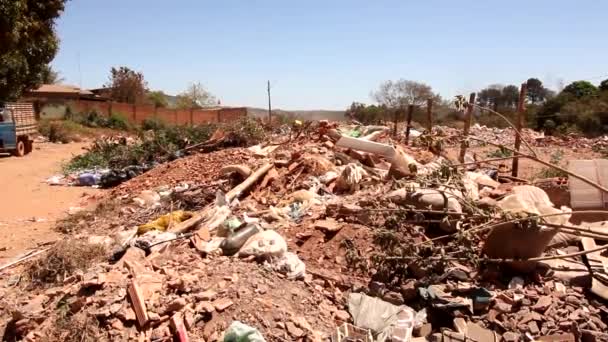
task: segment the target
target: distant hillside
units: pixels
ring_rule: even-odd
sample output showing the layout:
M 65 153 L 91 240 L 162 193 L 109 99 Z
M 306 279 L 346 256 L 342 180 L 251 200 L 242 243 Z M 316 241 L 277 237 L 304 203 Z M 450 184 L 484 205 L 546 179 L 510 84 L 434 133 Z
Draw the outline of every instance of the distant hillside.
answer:
M 344 111 L 320 110 L 291 110 L 273 109 L 272 111 L 273 115 L 284 115 L 295 119 L 308 120 L 322 120 L 324 119 L 332 121 L 341 121 L 345 120 Z M 247 107 L 249 114 L 253 116 L 265 118 L 269 115 L 267 109 Z

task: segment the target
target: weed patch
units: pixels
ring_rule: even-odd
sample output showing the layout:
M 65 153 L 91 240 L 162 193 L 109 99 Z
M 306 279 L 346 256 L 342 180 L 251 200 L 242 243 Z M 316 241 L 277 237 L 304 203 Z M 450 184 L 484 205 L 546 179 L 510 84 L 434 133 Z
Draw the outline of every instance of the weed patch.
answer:
M 52 142 L 56 143 L 60 142 L 62 143 L 77 142 L 81 141 L 83 136 L 87 136 L 92 134 L 90 129 L 80 124 L 70 120 L 50 120 L 46 119 L 39 122 L 39 133 L 46 137 Z
M 26 272 L 33 286 L 43 287 L 62 283 L 63 279 L 78 271 L 84 271 L 89 268 L 93 264 L 106 258 L 108 254 L 106 247 L 98 244 L 90 244 L 82 241 L 74 240 L 67 240 L 56 243 L 45 256 L 32 262 Z

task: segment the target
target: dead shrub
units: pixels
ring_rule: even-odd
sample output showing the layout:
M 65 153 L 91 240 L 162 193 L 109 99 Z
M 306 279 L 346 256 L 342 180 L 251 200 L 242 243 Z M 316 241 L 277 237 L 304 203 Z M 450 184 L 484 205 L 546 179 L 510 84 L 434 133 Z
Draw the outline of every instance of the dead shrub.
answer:
M 67 277 L 78 271 L 84 271 L 97 262 L 107 258 L 108 252 L 105 246 L 98 244 L 90 244 L 86 242 L 73 239 L 59 242 L 50 249 L 45 256 L 37 259 L 30 264 L 26 272 L 33 286 L 45 286 L 60 283 Z
M 86 312 L 81 312 L 72 316 L 65 314 L 61 317 L 60 316 L 47 334 L 48 339 L 54 341 L 75 342 L 93 342 L 103 340 L 99 325 L 97 318 L 90 315 Z

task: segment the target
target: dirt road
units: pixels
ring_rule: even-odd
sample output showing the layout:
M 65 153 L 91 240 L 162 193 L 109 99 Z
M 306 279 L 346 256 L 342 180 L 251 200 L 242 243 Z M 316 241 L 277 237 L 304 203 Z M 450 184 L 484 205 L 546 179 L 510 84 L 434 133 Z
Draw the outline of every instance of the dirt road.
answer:
M 60 171 L 62 163 L 69 159 L 72 155 L 82 153 L 85 143 L 58 144 L 43 143 L 35 145 L 33 153 L 21 158 L 11 157 L 0 157 L 0 264 L 4 264 L 7 260 L 38 246 L 39 244 L 59 239 L 61 236 L 52 229 L 54 221 L 66 215 L 69 206 L 78 206 L 86 203 L 90 196 L 101 192 L 92 188 L 56 186 L 47 185 L 44 180 Z

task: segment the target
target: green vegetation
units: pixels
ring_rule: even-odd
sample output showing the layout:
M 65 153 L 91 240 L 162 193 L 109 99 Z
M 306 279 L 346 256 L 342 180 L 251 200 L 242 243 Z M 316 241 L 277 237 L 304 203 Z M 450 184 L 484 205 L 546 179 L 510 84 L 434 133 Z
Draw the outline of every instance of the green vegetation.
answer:
M 39 133 L 46 137 L 50 140 L 49 141 L 57 143 L 58 142 L 65 143 L 81 141 L 83 137 L 92 135 L 92 130 L 78 123 L 71 120 L 54 120 L 44 119 L 39 122 Z
M 570 84 L 559 94 L 538 107 L 529 109 L 529 114 L 536 122 L 536 129 L 544 129 L 550 134 L 584 133 L 590 135 L 596 135 L 608 133 L 608 89 L 596 87 L 590 83 L 585 81 L 578 81 Z
M 548 178 L 563 177 L 567 177 L 567 174 L 565 172 L 552 168 L 545 168 L 537 174 L 537 178 Z M 563 158 L 564 154 L 562 150 L 556 150 L 551 156 L 550 163 L 557 166 L 561 166 L 560 164 Z
M 92 111 L 85 115 L 76 117 L 74 120 L 79 123 L 85 126 L 95 128 L 108 128 L 112 129 L 128 131 L 133 129 L 133 127 L 127 118 L 122 113 L 114 112 L 108 117 L 99 114 L 95 111 Z
M 119 139 L 115 140 L 101 139 L 96 140 L 88 152 L 73 158 L 63 167 L 64 173 L 85 169 L 102 168 L 122 169 L 128 166 L 164 162 L 179 157 L 186 146 L 207 141 L 216 130 L 220 129 L 225 133 L 224 146 L 249 146 L 261 142 L 265 135 L 263 128 L 259 122 L 250 118 L 244 118 L 235 122 L 221 125 L 215 124 L 207 124 L 196 126 L 178 126 L 166 125 L 156 120 L 146 120 L 143 124 L 141 129 L 134 131 L 139 137 L 134 142 L 128 143 L 127 139 Z
M 487 152 L 487 157 L 492 158 L 498 158 L 511 157 L 513 154 L 513 152 L 503 147 L 499 147 L 501 148 L 495 150 L 488 153 Z
M 63 11 L 66 0 L 50 0 L 40 1 L 20 0 L 0 1 L 0 101 L 17 99 L 23 91 L 29 88 L 34 88 L 41 84 L 49 74 L 49 64 L 55 56 L 59 47 L 59 41 L 55 32 L 55 21 Z

